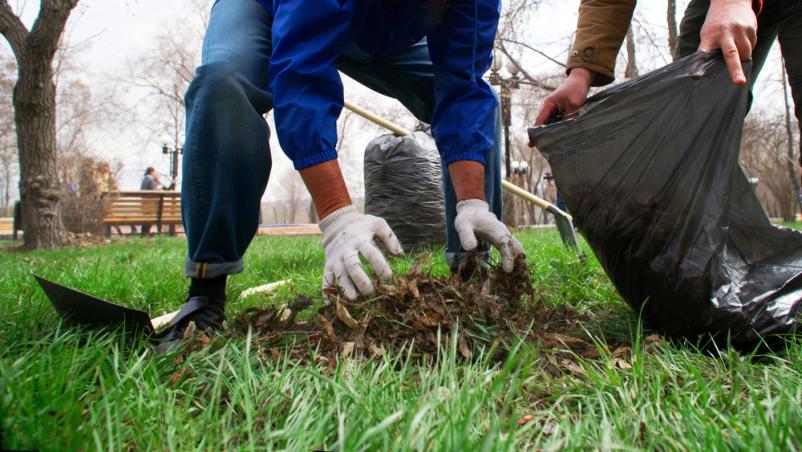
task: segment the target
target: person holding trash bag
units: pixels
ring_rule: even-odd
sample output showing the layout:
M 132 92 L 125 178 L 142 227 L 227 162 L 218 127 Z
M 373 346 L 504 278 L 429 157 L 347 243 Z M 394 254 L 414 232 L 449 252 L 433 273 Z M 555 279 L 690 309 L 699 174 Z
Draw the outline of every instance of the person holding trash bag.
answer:
M 496 121 L 498 99 L 482 77 L 490 66 L 500 11 L 500 0 L 315 0 L 218 0 L 213 6 L 203 46 L 202 62 L 186 94 L 187 130 L 183 167 L 182 214 L 188 241 L 185 275 L 191 278 L 188 302 L 175 318 L 159 350 L 169 350 L 179 343 L 190 320 L 201 330 L 219 330 L 224 318 L 226 276 L 243 271 L 242 257 L 257 230 L 260 201 L 266 186 L 271 165 L 267 125 L 262 115 L 273 109 L 279 142 L 300 173 L 314 201 L 323 237 L 325 260 L 323 287 L 339 286 L 348 299 L 373 294 L 373 283 L 360 264 L 363 258 L 376 276 L 387 280 L 392 271 L 373 239 L 380 239 L 392 255 L 404 252 L 384 219 L 357 212 L 350 199 L 336 155 L 336 121 L 343 106 L 343 88 L 338 69 L 379 93 L 396 98 L 419 119 L 431 124 L 444 168 L 448 260 L 455 272 L 471 251 L 490 251 L 480 240 L 499 248 L 504 271 L 512 271 L 515 259 L 524 250 L 501 221 L 500 151 Z
M 769 13 L 780 3 L 712 0 L 701 38 L 702 48 L 664 67 L 605 90 L 589 99 L 579 115 L 574 114 L 585 102 L 588 87 L 565 82 L 544 107 L 538 119 L 540 126 L 529 129 L 530 140 L 548 160 L 579 228 L 620 295 L 636 311 L 643 322 L 660 333 L 714 349 L 729 345 L 748 352 L 763 347 L 782 347 L 787 336 L 797 333 L 802 313 L 802 232 L 772 225 L 738 162 L 740 143 L 750 95 L 748 81 L 761 61 L 740 61 L 752 49 L 755 41 L 751 21 L 736 19 Z M 593 21 L 580 14 L 580 27 Z M 605 73 L 601 67 L 601 77 L 612 78 L 612 69 Z M 592 59 L 595 47 L 584 56 Z M 622 37 L 627 23 L 620 23 Z
M 779 38 L 792 91 L 797 119 L 802 119 L 802 0 L 691 0 L 682 18 L 675 57 L 681 58 L 700 50 L 722 49 L 733 82 L 738 85 L 753 84 L 775 40 Z M 571 117 L 584 105 L 591 86 L 603 86 L 613 81 L 615 61 L 628 29 L 636 3 L 636 0 L 581 0 L 576 37 L 567 64 L 567 78 L 544 102 L 534 123 L 539 126 L 555 116 Z M 744 72 L 741 61 L 753 59 L 752 70 L 748 77 Z

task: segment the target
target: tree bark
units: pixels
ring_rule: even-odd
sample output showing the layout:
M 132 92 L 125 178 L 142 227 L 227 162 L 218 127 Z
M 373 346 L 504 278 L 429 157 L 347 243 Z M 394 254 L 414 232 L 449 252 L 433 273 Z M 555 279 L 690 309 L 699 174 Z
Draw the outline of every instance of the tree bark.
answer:
M 79 0 L 41 0 L 39 13 L 32 29 L 28 31 L 6 0 L 0 0 L 0 33 L 6 38 L 16 57 L 18 68 L 18 79 L 14 89 L 13 100 L 20 170 L 20 195 L 25 249 L 52 249 L 62 245 L 65 231 L 59 210 L 59 203 L 61 196 L 57 173 L 56 110 L 56 93 L 53 77 L 52 63 L 68 18 Z
M 627 63 L 625 70 L 625 78 L 629 79 L 634 78 L 638 76 L 638 71 L 636 57 L 636 49 L 634 40 L 634 36 L 631 25 L 627 32 L 626 37 L 626 41 Z
M 669 52 L 673 59 L 677 59 L 678 43 L 678 30 L 676 18 L 676 0 L 668 0 L 667 5 L 667 15 L 668 37 L 668 42 Z
M 52 249 L 62 245 L 64 236 L 64 229 L 59 211 L 59 203 L 61 196 L 56 167 L 57 159 L 55 108 L 55 88 L 52 77 L 49 61 L 43 61 L 30 51 L 29 57 L 20 63 L 19 78 L 14 90 L 15 121 L 17 129 L 20 175 L 20 191 L 24 246 L 29 249 Z
M 795 154 L 794 136 L 793 129 L 791 107 L 788 94 L 788 83 L 787 76 L 784 65 L 781 65 L 784 98 L 785 104 L 785 126 L 787 137 L 787 166 L 788 176 L 791 183 L 791 190 L 794 194 L 792 203 L 788 207 L 783 209 L 784 213 L 784 221 L 794 221 L 796 216 L 797 209 L 799 206 L 800 180 L 797 174 L 797 158 Z M 784 63 L 784 57 L 780 61 Z

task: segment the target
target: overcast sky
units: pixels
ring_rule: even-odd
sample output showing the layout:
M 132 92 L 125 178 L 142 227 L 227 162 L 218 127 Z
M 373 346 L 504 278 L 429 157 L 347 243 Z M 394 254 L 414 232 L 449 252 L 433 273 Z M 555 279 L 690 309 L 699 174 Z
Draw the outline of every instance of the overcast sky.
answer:
M 134 56 L 140 54 L 148 48 L 157 32 L 180 26 L 190 12 L 187 0 L 82 0 L 69 25 L 68 40 L 72 43 L 86 43 L 86 48 L 77 55 L 82 78 L 92 81 L 93 86 L 103 86 L 109 73 L 119 73 Z M 160 138 L 145 142 L 140 135 L 125 129 L 131 126 L 123 122 L 115 130 L 97 137 L 92 142 L 95 153 L 124 161 L 125 165 L 121 188 L 137 188 L 143 166 L 154 165 L 164 173 L 168 170 L 168 161 L 160 152 Z M 578 0 L 545 0 L 533 19 L 527 37 L 527 41 L 546 51 L 558 59 L 563 61 L 575 25 Z M 772 109 L 781 111 L 782 87 L 778 81 L 780 77 L 779 54 L 775 49 L 761 75 L 761 81 L 756 90 L 756 109 Z M 638 27 L 645 29 L 658 40 L 665 40 L 665 1 L 641 2 L 636 13 Z M 391 105 L 393 101 L 385 99 L 349 82 L 346 86 L 346 97 L 379 106 Z M 273 179 L 289 169 L 289 162 L 278 149 L 274 135 L 271 140 L 274 159 Z M 526 61 L 527 68 L 536 73 L 555 73 L 556 65 L 541 58 L 530 57 Z M 647 50 L 639 55 L 639 64 L 645 69 L 654 69 L 668 63 L 666 56 L 651 56 Z M 39 2 L 34 0 L 16 2 L 17 11 L 22 10 L 24 19 L 29 25 L 37 11 Z M 373 136 L 364 136 L 350 144 L 357 154 Z M 687 1 L 679 0 L 679 17 Z M 526 133 L 522 123 L 516 133 Z

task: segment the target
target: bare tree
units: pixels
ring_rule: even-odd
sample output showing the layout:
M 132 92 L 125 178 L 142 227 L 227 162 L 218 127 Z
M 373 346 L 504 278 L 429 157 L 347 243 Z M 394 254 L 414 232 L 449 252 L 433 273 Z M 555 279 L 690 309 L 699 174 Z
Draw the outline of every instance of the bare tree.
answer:
M 174 148 L 182 147 L 185 113 L 184 94 L 194 76 L 194 72 L 199 63 L 197 30 L 188 26 L 161 31 L 156 37 L 152 46 L 141 55 L 129 62 L 126 83 L 145 92 L 144 100 L 148 113 L 141 121 L 151 134 L 159 138 L 164 135 L 169 137 Z
M 782 64 L 781 67 L 783 91 L 785 106 L 784 117 L 785 115 L 785 128 L 787 139 L 787 169 L 789 177 L 792 182 L 791 189 L 797 199 L 799 199 L 800 188 L 799 179 L 797 175 L 798 162 L 802 155 L 798 156 L 795 155 L 794 134 L 791 106 L 789 99 L 787 75 L 785 69 L 786 65 Z M 784 63 L 784 57 L 781 57 L 781 62 Z
M 636 55 L 636 46 L 632 28 L 630 25 L 626 35 L 626 46 L 627 62 L 624 76 L 628 79 L 634 78 L 638 76 L 638 69 Z
M 743 167 L 750 176 L 757 178 L 757 193 L 761 203 L 769 216 L 774 217 L 781 217 L 786 221 L 793 221 L 800 204 L 796 192 L 792 187 L 796 187 L 799 181 L 795 171 L 790 171 L 789 166 L 795 167 L 795 159 L 790 162 L 787 153 L 789 136 L 785 133 L 786 125 L 785 115 L 770 116 L 764 112 L 757 111 L 751 113 L 745 122 L 740 156 Z
M 184 95 L 194 77 L 195 71 L 200 63 L 200 51 L 204 33 L 209 19 L 209 0 L 190 0 L 190 14 L 184 15 L 171 22 L 170 27 L 165 27 L 152 39 L 152 45 L 139 55 L 129 60 L 125 74 L 118 79 L 120 85 L 143 92 L 141 105 L 146 113 L 136 120 L 148 134 L 146 141 L 159 140 L 168 137 L 166 144 L 174 148 L 183 148 L 185 125 L 185 114 Z
M 678 45 L 678 30 L 676 18 L 676 0 L 667 0 L 667 15 L 668 37 L 668 42 L 669 54 L 673 57 L 677 57 Z
M 11 101 L 14 83 L 13 75 L 16 71 L 16 66 L 12 60 L 0 55 L 0 206 L 10 206 L 12 181 L 16 180 L 17 173 L 16 169 L 17 155 L 16 136 L 12 101 Z
M 18 67 L 18 78 L 15 86 L 13 99 L 20 168 L 20 193 L 22 204 L 21 208 L 24 236 L 24 247 L 28 249 L 40 248 L 51 249 L 63 244 L 65 230 L 58 211 L 58 205 L 61 195 L 57 174 L 56 95 L 52 64 L 68 18 L 79 0 L 41 0 L 39 12 L 32 28 L 28 29 L 6 0 L 0 0 L 0 32 L 7 40 L 15 56 Z

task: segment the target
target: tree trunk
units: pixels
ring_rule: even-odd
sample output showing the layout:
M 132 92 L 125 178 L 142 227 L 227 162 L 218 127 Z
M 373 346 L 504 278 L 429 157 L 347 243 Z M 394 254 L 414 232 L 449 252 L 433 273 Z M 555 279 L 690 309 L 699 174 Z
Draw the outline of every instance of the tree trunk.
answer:
M 791 190 L 794 195 L 793 199 L 787 209 L 784 209 L 784 221 L 794 221 L 796 218 L 797 207 L 799 207 L 799 197 L 800 189 L 799 178 L 797 175 L 797 158 L 795 155 L 794 135 L 792 121 L 791 106 L 789 101 L 788 90 L 787 75 L 783 65 L 781 65 L 784 98 L 785 104 L 785 127 L 787 135 L 787 167 L 789 180 L 791 184 Z M 783 58 L 780 62 L 784 62 Z
M 79 0 L 41 0 L 38 14 L 30 32 L 6 0 L 0 0 L 0 32 L 8 42 L 16 58 L 18 69 L 18 79 L 14 89 L 13 100 L 20 171 L 20 184 L 21 212 L 25 249 L 39 248 L 52 249 L 62 245 L 64 238 L 64 228 L 59 209 L 60 191 L 57 174 L 56 109 L 52 63 L 67 20 Z
M 634 40 L 634 36 L 631 25 L 627 32 L 626 37 L 626 41 L 627 63 L 625 71 L 625 78 L 629 79 L 634 78 L 638 76 L 638 71 L 636 59 L 636 49 Z
M 24 247 L 28 249 L 53 249 L 62 245 L 64 238 L 64 228 L 59 209 L 61 190 L 58 183 L 55 105 L 55 88 L 49 59 L 35 54 L 35 47 L 31 47 L 26 58 L 19 62 L 19 78 L 14 90 L 13 102 L 15 110 L 15 119 L 18 141 L 20 176 L 19 182 L 24 240 Z
M 678 30 L 676 18 L 676 0 L 668 0 L 667 9 L 668 42 L 669 52 L 673 59 L 677 59 L 678 43 Z

